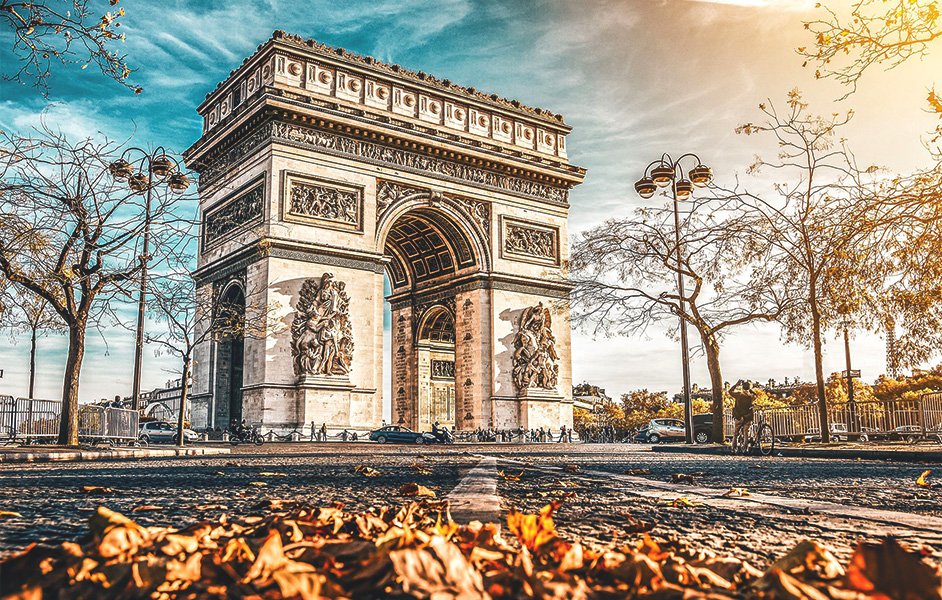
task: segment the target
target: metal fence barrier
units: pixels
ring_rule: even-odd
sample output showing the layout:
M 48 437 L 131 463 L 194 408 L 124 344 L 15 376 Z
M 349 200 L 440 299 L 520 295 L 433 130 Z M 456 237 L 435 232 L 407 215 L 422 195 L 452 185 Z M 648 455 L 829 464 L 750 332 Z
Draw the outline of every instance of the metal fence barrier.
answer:
M 841 439 L 864 436 L 869 439 L 909 440 L 926 438 L 942 441 L 942 392 L 925 393 L 917 400 L 876 401 L 835 403 L 827 407 L 829 433 Z M 820 438 L 820 412 L 816 403 L 782 407 L 762 408 L 766 422 L 770 424 L 776 438 L 798 441 L 807 438 Z M 731 411 L 725 411 L 724 416 L 724 430 L 727 437 L 732 437 L 734 422 Z
M 58 436 L 60 418 L 62 407 L 61 401 L 20 398 L 9 396 L 0 396 L 0 440 L 7 442 L 51 442 Z M 102 441 L 125 442 L 135 441 L 138 436 L 139 413 L 133 410 L 85 404 L 78 407 L 79 441 Z

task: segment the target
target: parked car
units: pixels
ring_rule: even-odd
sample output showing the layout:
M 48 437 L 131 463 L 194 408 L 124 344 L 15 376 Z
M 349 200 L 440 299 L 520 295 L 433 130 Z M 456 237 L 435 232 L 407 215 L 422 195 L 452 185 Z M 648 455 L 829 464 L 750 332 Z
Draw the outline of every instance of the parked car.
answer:
M 888 436 L 890 440 L 899 440 L 914 441 L 922 436 L 922 429 L 917 425 L 903 425 L 895 428 Z
M 683 421 L 678 419 L 660 418 L 650 420 L 647 429 L 647 442 L 656 444 L 662 441 L 679 440 L 685 439 L 685 427 Z
M 648 436 L 648 428 L 643 428 L 630 436 L 630 441 L 634 443 L 647 443 L 648 441 L 647 434 Z
M 389 442 L 396 443 L 407 443 L 424 444 L 435 443 L 439 440 L 429 432 L 416 432 L 407 427 L 395 425 L 390 425 L 370 432 L 369 439 L 382 444 Z
M 697 444 L 705 444 L 709 442 L 712 436 L 713 422 L 713 416 L 710 412 L 705 414 L 693 415 L 694 439 Z
M 175 443 L 177 436 L 177 427 L 165 421 L 153 421 L 141 424 L 139 434 L 139 441 L 145 444 L 158 443 Z M 193 442 L 198 440 L 199 436 L 195 431 L 188 429 L 184 429 L 184 437 L 186 442 Z
M 839 441 L 845 441 L 849 440 L 849 436 L 846 424 L 842 423 L 829 423 L 829 433 L 832 440 Z M 806 435 L 804 437 L 804 442 L 819 442 L 822 440 L 819 428 L 809 428 Z

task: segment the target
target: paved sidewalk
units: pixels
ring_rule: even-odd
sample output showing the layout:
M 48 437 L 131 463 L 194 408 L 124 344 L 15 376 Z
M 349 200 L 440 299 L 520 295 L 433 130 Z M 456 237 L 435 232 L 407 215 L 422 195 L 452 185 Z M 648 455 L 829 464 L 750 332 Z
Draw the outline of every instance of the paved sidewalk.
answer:
M 60 447 L 0 447 L 0 464 L 108 460 L 121 460 L 145 458 L 163 458 L 183 456 L 195 456 L 229 454 L 230 448 L 212 447 L 192 447 L 180 448 L 176 447 L 160 448 L 83 448 L 79 449 Z
M 942 445 L 934 444 L 879 445 L 854 443 L 816 444 L 788 444 L 780 446 L 777 442 L 773 454 L 777 456 L 790 457 L 874 460 L 892 460 L 910 462 L 942 462 Z M 715 445 L 659 444 L 650 447 L 653 452 L 708 455 L 727 455 L 731 454 L 728 446 Z

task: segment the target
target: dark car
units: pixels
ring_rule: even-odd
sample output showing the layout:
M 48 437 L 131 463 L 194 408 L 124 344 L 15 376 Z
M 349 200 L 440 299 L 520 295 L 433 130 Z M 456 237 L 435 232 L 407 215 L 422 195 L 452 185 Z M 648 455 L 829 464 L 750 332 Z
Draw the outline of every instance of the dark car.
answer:
M 644 428 L 635 433 L 630 440 L 635 443 L 648 443 L 648 429 Z
M 694 441 L 699 444 L 705 444 L 709 442 L 712 436 L 713 420 L 713 415 L 710 413 L 706 413 L 693 416 L 694 432 Z
M 412 443 L 419 444 L 436 443 L 438 440 L 431 433 L 425 432 L 415 432 L 407 427 L 395 425 L 390 425 L 373 431 L 369 435 L 369 440 L 383 444 L 388 442 L 395 443 Z

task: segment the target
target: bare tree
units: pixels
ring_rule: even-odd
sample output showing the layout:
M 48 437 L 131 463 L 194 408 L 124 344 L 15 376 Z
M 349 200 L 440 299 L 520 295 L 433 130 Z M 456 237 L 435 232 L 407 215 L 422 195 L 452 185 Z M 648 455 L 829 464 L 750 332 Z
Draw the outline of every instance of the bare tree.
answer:
M 118 148 L 114 143 L 86 140 L 72 144 L 63 134 L 44 128 L 26 136 L 0 133 L 0 273 L 9 283 L 48 302 L 68 328 L 69 345 L 62 393 L 62 410 L 58 442 L 63 445 L 77 445 L 79 382 L 88 328 L 103 323 L 106 316 L 113 320 L 115 301 L 126 301 L 133 288 L 133 280 L 146 259 L 154 269 L 163 263 L 163 256 L 176 250 L 181 242 L 175 212 L 179 198 L 155 192 L 149 213 L 152 238 L 160 252 L 150 257 L 138 256 L 137 243 L 147 216 L 141 194 L 151 183 L 141 174 L 135 181 L 137 192 L 112 180 L 108 167 Z
M 124 35 L 117 32 L 124 14 L 123 7 L 103 12 L 90 6 L 105 3 L 85 0 L 0 0 L 0 20 L 12 34 L 12 55 L 18 59 L 19 69 L 14 73 L 4 73 L 4 79 L 34 86 L 47 98 L 49 91 L 49 79 L 53 62 L 68 64 L 82 64 L 82 69 L 94 63 L 103 74 L 140 94 L 144 90 L 128 82 L 128 78 L 132 72 L 126 61 L 126 56 L 113 49 L 115 42 L 124 42 Z M 118 4 L 118 0 L 107 0 L 111 8 Z
M 810 345 L 813 351 L 823 441 L 828 441 L 823 348 L 825 332 L 836 329 L 849 320 L 852 327 L 872 327 L 881 320 L 880 301 L 895 267 L 886 250 L 898 231 L 891 226 L 896 219 L 896 207 L 878 199 L 877 168 L 859 169 L 852 154 L 838 135 L 838 130 L 852 118 L 852 112 L 821 117 L 810 113 L 798 90 L 793 90 L 788 97 L 788 111 L 780 115 L 770 103 L 759 105 L 767 120 L 762 124 L 748 123 L 736 129 L 741 134 L 771 134 L 779 151 L 777 159 L 771 163 L 760 159 L 750 168 L 750 172 L 771 171 L 776 175 L 772 196 L 735 191 L 745 210 L 753 214 L 752 233 L 771 256 L 771 267 L 796 300 L 779 317 L 786 340 Z
M 6 291 L 13 292 L 10 298 L 2 302 L 7 308 L 2 324 L 10 328 L 15 342 L 17 333 L 27 333 L 30 337 L 30 359 L 27 398 L 34 398 L 37 342 L 38 336 L 53 332 L 65 332 L 65 326 L 62 320 L 45 299 L 30 293 L 18 292 L 10 286 Z
M 575 286 L 571 296 L 573 320 L 576 325 L 591 326 L 593 333 L 629 335 L 643 334 L 651 324 L 666 320 L 672 321 L 680 316 L 698 331 L 707 363 L 713 396 L 713 442 L 723 442 L 723 406 L 724 384 L 720 360 L 720 343 L 731 328 L 749 323 L 776 319 L 788 302 L 763 264 L 766 259 L 744 225 L 744 215 L 737 210 L 735 199 L 693 200 L 681 227 L 679 263 L 672 208 L 641 209 L 632 218 L 608 221 L 584 234 L 571 249 L 571 279 Z M 677 285 L 678 274 L 691 284 L 681 298 Z

